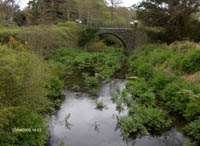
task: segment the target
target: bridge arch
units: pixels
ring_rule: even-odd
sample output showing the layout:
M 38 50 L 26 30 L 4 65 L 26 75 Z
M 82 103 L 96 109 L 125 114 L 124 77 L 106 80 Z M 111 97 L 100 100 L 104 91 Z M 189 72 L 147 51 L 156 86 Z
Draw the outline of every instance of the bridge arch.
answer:
M 98 30 L 97 35 L 101 36 L 105 34 L 110 34 L 116 37 L 122 42 L 124 46 L 124 50 L 127 55 L 129 54 L 134 47 L 133 36 L 134 38 L 133 33 L 133 29 L 131 28 L 99 28 L 99 32 Z
M 98 33 L 98 36 L 109 35 L 115 36 L 116 38 L 120 40 L 124 47 L 125 48 L 127 48 L 127 46 L 126 42 L 124 42 L 123 38 L 117 34 L 108 32 L 103 32 L 105 33 Z

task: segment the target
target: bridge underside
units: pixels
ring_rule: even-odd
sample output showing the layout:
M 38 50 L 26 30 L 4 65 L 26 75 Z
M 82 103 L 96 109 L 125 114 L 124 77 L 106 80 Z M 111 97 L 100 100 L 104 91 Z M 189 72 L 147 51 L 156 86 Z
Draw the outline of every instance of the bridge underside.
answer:
M 132 51 L 134 47 L 133 36 L 134 38 L 133 33 L 133 29 L 127 28 L 119 29 L 121 28 L 100 28 L 97 34 L 98 35 L 109 34 L 113 35 L 119 39 L 120 39 L 123 44 L 124 44 L 125 50 L 124 50 L 127 55 L 130 54 L 131 50 Z

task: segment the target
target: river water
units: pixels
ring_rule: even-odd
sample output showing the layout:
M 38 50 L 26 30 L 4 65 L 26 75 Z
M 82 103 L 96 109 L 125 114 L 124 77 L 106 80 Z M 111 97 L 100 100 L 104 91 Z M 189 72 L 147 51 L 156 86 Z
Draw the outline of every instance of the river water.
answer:
M 176 128 L 172 128 L 169 132 L 165 133 L 161 136 L 157 137 L 147 136 L 138 137 L 135 139 L 124 140 L 122 134 L 120 130 L 117 126 L 117 122 L 116 115 L 122 116 L 127 114 L 127 109 L 120 113 L 116 110 L 116 106 L 111 100 L 111 95 L 118 86 L 121 90 L 125 85 L 125 81 L 119 80 L 115 80 L 108 84 L 104 84 L 101 89 L 99 94 L 98 101 L 103 101 L 105 108 L 101 110 L 96 109 L 96 100 L 95 98 L 83 93 L 67 91 L 65 93 L 65 100 L 61 106 L 60 110 L 56 114 L 52 115 L 49 122 L 50 138 L 50 146 L 59 146 L 62 140 L 66 146 L 183 146 L 186 139 L 181 133 L 176 130 Z M 66 117 L 68 118 L 66 123 Z

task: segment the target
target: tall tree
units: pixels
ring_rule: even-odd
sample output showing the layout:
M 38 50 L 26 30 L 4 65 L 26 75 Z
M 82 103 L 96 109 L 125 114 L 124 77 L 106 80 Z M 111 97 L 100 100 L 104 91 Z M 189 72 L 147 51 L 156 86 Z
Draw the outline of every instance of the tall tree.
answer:
M 33 0 L 28 3 L 29 6 L 28 7 L 31 11 L 32 18 L 33 22 L 40 23 L 53 23 L 65 21 L 68 21 L 76 19 L 78 16 L 77 4 L 75 0 Z
M 113 21 L 114 16 L 114 12 L 115 8 L 117 8 L 121 3 L 122 5 L 122 0 L 108 0 L 108 1 L 111 6 L 111 20 Z
M 12 20 L 15 13 L 19 8 L 18 4 L 17 6 L 17 1 L 15 0 L 0 0 L 0 21 L 10 21 Z
M 143 22 L 145 24 L 149 26 L 158 27 L 162 27 L 168 35 L 170 41 L 176 40 L 180 40 L 184 38 L 187 38 L 190 32 L 190 28 L 192 27 L 194 23 L 194 19 L 192 19 L 191 15 L 199 11 L 200 1 L 198 0 L 143 0 L 136 8 L 138 9 L 137 14 L 137 18 Z

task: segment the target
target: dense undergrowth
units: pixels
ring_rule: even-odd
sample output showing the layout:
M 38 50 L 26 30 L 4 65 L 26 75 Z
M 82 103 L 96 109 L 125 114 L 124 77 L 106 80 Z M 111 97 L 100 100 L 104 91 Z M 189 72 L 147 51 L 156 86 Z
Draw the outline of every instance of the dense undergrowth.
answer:
M 59 23 L 56 25 L 42 25 L 26 27 L 20 27 L 8 28 L 0 29 L 0 41 L 3 45 L 9 42 L 9 38 L 12 36 L 13 37 L 18 41 L 23 42 L 21 43 L 28 42 L 28 49 L 43 55 L 48 56 L 48 54 L 55 50 L 60 48 L 63 47 L 73 48 L 78 46 L 82 33 L 84 33 L 86 29 L 86 27 L 77 24 L 73 22 L 69 22 L 65 23 Z
M 43 119 L 43 114 L 51 111 L 55 107 L 54 102 L 50 97 L 60 96 L 62 91 L 53 85 L 57 82 L 61 82 L 57 77 L 52 74 L 44 60 L 40 57 L 31 52 L 24 50 L 19 50 L 8 48 L 5 46 L 0 46 L 0 110 L 0 138 L 1 136 L 0 143 L 3 146 L 13 146 L 30 145 L 41 146 L 45 144 L 48 132 L 47 131 L 46 123 Z M 23 132 L 17 131 L 19 129 L 25 130 Z
M 60 98 L 63 91 L 64 85 L 63 81 L 61 81 L 58 75 L 55 71 L 55 67 L 50 67 L 48 63 L 44 60 L 42 56 L 37 55 L 33 52 L 28 50 L 27 41 L 23 44 L 17 41 L 11 36 L 7 45 L 0 46 L 0 109 L 0 146 L 23 146 L 27 145 L 38 146 L 43 146 L 46 142 L 48 135 L 47 124 L 44 119 L 44 115 L 53 111 L 59 106 L 62 100 Z
M 163 45 L 147 45 L 134 50 L 128 61 L 130 71 L 128 76 L 137 76 L 136 81 L 128 81 L 126 88 L 122 93 L 122 97 L 120 98 L 129 108 L 129 115 L 120 119 L 119 122 L 120 127 L 123 129 L 125 134 L 129 136 L 130 135 L 137 134 L 154 131 L 160 131 L 170 126 L 170 121 L 166 117 L 166 112 L 170 113 L 182 119 L 185 124 L 183 128 L 184 132 L 189 136 L 198 144 L 200 141 L 200 105 L 200 95 L 199 76 L 200 52 L 199 54 L 200 49 L 199 45 L 191 42 L 178 42 L 180 43 L 175 43 L 169 46 Z
M 28 145 L 43 146 L 46 142 L 48 135 L 46 123 L 43 116 L 59 107 L 62 101 L 61 97 L 64 87 L 69 90 L 83 91 L 93 94 L 98 94 L 98 89 L 102 82 L 108 82 L 115 78 L 117 74 L 122 71 L 123 67 L 128 65 L 129 72 L 128 76 L 137 76 L 137 79 L 128 81 L 125 89 L 121 92 L 113 94 L 113 100 L 120 111 L 124 105 L 128 106 L 129 112 L 127 116 L 119 118 L 119 125 L 123 130 L 126 137 L 147 134 L 159 134 L 172 126 L 172 122 L 168 115 L 172 113 L 181 118 L 185 123 L 184 130 L 186 134 L 192 138 L 196 143 L 200 143 L 200 89 L 199 85 L 200 81 L 200 46 L 191 42 L 181 42 L 175 43 L 169 46 L 163 45 L 148 45 L 135 49 L 129 57 L 125 56 L 122 49 L 117 49 L 117 47 L 108 47 L 104 44 L 113 44 L 116 40 L 113 38 L 101 41 L 94 37 L 95 29 L 89 29 L 74 23 L 68 22 L 50 26 L 39 26 L 3 29 L 0 30 L 0 41 L 3 45 L 0 46 L 0 127 L 0 145 L 5 146 L 15 146 Z M 39 132 L 14 132 L 15 128 L 28 128 L 42 130 Z M 97 101 L 97 106 L 102 107 L 104 104 Z M 104 36 L 105 39 L 110 36 Z
M 61 95 L 65 87 L 68 89 L 84 89 L 85 92 L 96 94 L 99 86 L 102 81 L 109 81 L 114 77 L 116 72 L 120 70 L 125 61 L 125 56 L 122 49 L 107 48 L 105 44 L 102 42 L 94 40 L 92 32 L 97 31 L 93 29 L 87 29 L 84 27 L 74 23 L 69 22 L 50 26 L 39 26 L 3 29 L 0 30 L 0 41 L 2 45 L 0 47 L 0 138 L 0 146 L 20 146 L 24 145 L 41 146 L 45 145 L 48 137 L 47 123 L 44 119 L 44 116 L 60 107 L 62 100 Z M 77 48 L 82 43 L 87 46 L 82 46 L 82 49 L 68 49 L 71 48 Z
M 81 88 L 85 90 L 86 92 L 88 91 L 89 93 L 96 94 L 99 86 L 102 81 L 109 81 L 113 78 L 117 71 L 121 69 L 125 62 L 125 55 L 123 54 L 123 50 L 120 49 L 108 48 L 105 50 L 94 52 L 82 51 L 84 50 L 78 49 L 68 49 L 64 48 L 58 50 L 50 55 L 50 59 L 52 63 L 57 64 L 59 64 L 62 68 L 66 69 L 63 72 L 62 77 L 65 82 L 65 85 L 69 88 L 73 89 L 73 87 L 76 88 Z

